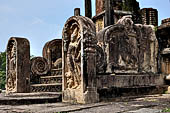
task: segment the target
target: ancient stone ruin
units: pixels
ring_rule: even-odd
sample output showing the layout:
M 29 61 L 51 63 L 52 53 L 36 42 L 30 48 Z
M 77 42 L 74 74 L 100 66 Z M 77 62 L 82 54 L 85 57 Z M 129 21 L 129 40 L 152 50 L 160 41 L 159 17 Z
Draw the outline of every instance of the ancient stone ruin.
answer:
M 86 103 L 97 102 L 99 98 L 97 93 L 96 84 L 95 86 L 96 66 L 96 59 L 95 50 L 96 52 L 95 46 L 97 46 L 97 41 L 95 38 L 96 33 L 95 30 L 95 26 L 93 22 L 89 18 L 80 16 L 76 16 L 68 19 L 64 27 L 63 32 L 63 47 L 62 51 L 63 55 L 62 61 L 63 61 L 63 101 L 70 102 Z
M 131 16 L 125 16 L 121 19 L 114 25 L 109 26 L 97 33 L 98 44 L 102 49 L 103 47 L 104 57 L 105 59 L 101 62 L 106 63 L 103 69 L 107 73 L 157 73 L 157 61 L 158 47 L 158 43 L 154 30 L 154 26 L 148 25 L 146 25 L 134 24 Z
M 30 45 L 28 40 L 24 38 L 13 37 L 9 39 L 7 47 L 7 72 L 6 83 L 7 81 L 6 88 L 6 93 L 25 93 L 30 91 Z
M 169 37 L 170 19 L 166 19 L 162 21 L 162 25 L 158 27 L 151 25 L 136 24 L 137 20 L 133 18 L 139 13 L 136 9 L 136 13 L 127 11 L 119 11 L 120 7 L 114 7 L 118 13 L 114 13 L 112 6 L 111 0 L 108 0 L 105 5 L 105 15 L 103 16 L 98 15 L 92 18 L 91 17 L 91 1 L 86 0 L 86 16 L 80 16 L 80 8 L 75 8 L 75 16 L 70 17 L 66 22 L 63 29 L 62 39 L 55 39 L 46 43 L 42 52 L 42 57 L 35 57 L 30 60 L 30 48 L 29 41 L 24 38 L 18 38 L 14 37 L 10 38 L 7 47 L 7 70 L 6 93 L 32 93 L 57 94 L 62 96 L 62 102 L 77 103 L 84 103 L 82 104 L 99 102 L 100 99 L 105 98 L 111 98 L 119 96 L 124 96 L 142 94 L 147 94 L 160 93 L 164 92 L 167 87 L 167 80 L 170 80 L 168 76 L 170 73 L 170 58 L 169 60 L 170 48 Z M 122 14 L 121 18 L 117 18 L 115 22 L 112 13 L 116 16 L 118 14 Z M 98 23 L 102 24 L 99 30 Z M 99 0 L 99 3 L 104 0 Z M 140 5 L 135 2 L 137 6 Z

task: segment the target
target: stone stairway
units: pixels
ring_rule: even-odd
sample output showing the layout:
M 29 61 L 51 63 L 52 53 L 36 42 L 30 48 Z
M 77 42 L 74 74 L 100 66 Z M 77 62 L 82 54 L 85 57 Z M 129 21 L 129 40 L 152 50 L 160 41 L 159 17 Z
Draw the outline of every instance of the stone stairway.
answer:
M 47 75 L 41 76 L 39 78 L 39 83 L 37 84 L 32 84 L 30 88 L 31 92 L 60 92 L 61 94 L 62 90 L 62 74 L 61 76 L 62 72 L 62 69 L 52 69 L 51 72 L 52 73 Z

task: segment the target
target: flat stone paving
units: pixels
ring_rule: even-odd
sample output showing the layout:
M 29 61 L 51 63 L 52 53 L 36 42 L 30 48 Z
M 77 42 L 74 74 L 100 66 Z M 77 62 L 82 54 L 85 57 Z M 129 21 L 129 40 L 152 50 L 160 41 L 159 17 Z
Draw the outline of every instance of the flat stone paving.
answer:
M 80 113 L 161 113 L 161 111 L 167 108 L 170 108 L 170 94 L 163 94 L 161 95 L 152 95 L 133 97 L 125 97 L 116 99 L 109 99 L 108 101 L 104 102 L 97 103 L 93 104 L 88 104 L 84 105 L 78 104 L 58 103 L 50 103 L 41 104 L 21 105 L 0 105 L 0 113 L 56 113 L 61 112 Z

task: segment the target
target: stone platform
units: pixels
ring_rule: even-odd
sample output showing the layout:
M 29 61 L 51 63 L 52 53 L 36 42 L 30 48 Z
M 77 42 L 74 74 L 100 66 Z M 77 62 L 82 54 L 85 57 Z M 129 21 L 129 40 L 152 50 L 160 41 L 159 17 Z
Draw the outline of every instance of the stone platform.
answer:
M 61 102 L 61 93 L 57 92 L 58 93 L 54 92 L 43 92 L 41 93 L 17 93 L 5 95 L 5 93 L 1 93 L 0 96 L 0 105 L 21 105 L 36 104 L 52 103 Z
M 108 88 L 112 87 L 123 88 L 131 88 L 142 87 L 155 86 L 164 85 L 164 80 L 165 76 L 163 75 L 156 74 L 158 75 L 152 74 L 132 74 L 128 73 L 130 74 L 116 74 L 102 75 L 98 75 L 97 78 L 98 79 L 97 82 L 98 89 Z
M 98 87 L 98 92 L 101 100 L 108 98 L 112 98 L 124 96 L 138 95 L 149 94 L 159 94 L 164 93 L 167 89 L 168 86 L 166 85 L 164 85 L 164 77 L 163 75 L 145 74 L 114 74 L 110 75 L 98 75 L 97 85 Z

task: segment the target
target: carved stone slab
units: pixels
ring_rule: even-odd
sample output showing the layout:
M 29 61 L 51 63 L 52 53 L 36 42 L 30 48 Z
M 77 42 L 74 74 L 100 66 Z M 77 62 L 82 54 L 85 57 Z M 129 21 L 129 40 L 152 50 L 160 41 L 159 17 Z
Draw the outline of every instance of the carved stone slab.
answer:
M 42 57 L 35 57 L 31 59 L 31 73 L 30 80 L 31 84 L 36 84 L 41 83 L 40 78 L 41 76 L 48 75 L 49 71 L 49 67 L 48 63 L 46 59 Z
M 58 69 L 59 67 L 58 67 L 57 67 L 59 63 L 57 62 L 60 62 L 62 57 L 62 39 L 55 39 L 46 43 L 43 49 L 43 57 L 47 59 L 49 66 L 50 69 Z M 60 65 L 60 69 L 61 67 Z
M 117 24 L 106 27 L 97 34 L 98 44 L 103 49 L 104 53 L 104 59 L 107 65 L 103 67 L 103 70 L 106 70 L 106 73 L 146 73 L 150 72 L 153 73 L 157 73 L 157 66 L 158 46 L 158 42 L 155 34 L 154 27 L 152 26 L 144 25 L 146 26 L 141 25 L 137 25 L 133 23 L 132 18 L 131 16 L 125 16 L 117 22 Z
M 29 92 L 30 90 L 30 45 L 28 40 L 24 38 L 13 37 L 9 39 L 7 47 L 7 64 L 6 81 L 6 93 L 22 93 Z
M 95 26 L 94 24 L 89 18 L 81 16 L 74 16 L 70 18 L 69 18 L 66 23 L 63 30 L 63 35 L 62 44 L 63 42 L 62 55 L 63 53 L 62 59 L 63 65 L 62 63 L 63 69 L 63 74 L 62 72 L 63 80 L 63 102 L 89 103 L 96 102 L 98 101 L 98 97 L 95 80 L 96 74 L 96 51 L 97 41 L 95 38 L 95 34 L 96 34 L 95 30 Z

